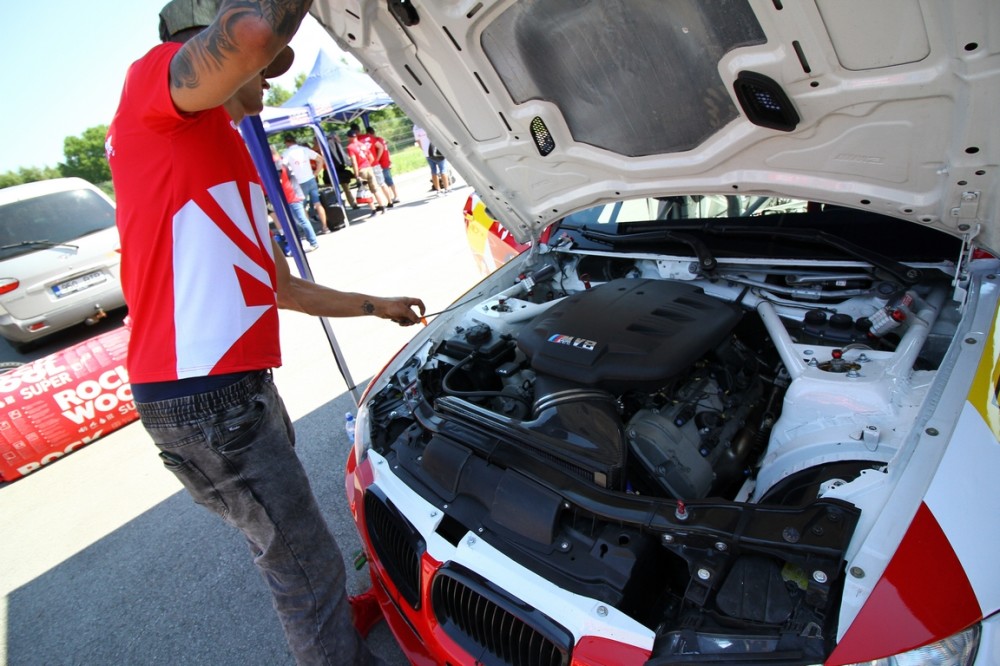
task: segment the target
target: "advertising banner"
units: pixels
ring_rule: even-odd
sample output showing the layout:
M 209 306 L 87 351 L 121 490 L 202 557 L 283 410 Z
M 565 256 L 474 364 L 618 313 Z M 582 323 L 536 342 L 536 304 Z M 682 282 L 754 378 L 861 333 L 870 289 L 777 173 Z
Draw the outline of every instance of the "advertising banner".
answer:
M 100 335 L 0 375 L 0 480 L 11 481 L 27 474 L 137 419 L 125 364 L 129 333 L 124 327 Z

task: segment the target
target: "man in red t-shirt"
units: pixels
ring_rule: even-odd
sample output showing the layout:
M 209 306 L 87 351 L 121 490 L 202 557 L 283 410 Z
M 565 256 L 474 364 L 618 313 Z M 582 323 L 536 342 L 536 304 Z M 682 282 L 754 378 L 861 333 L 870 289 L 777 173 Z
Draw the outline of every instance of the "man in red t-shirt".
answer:
M 387 200 L 384 194 L 375 179 L 373 168 L 373 159 L 367 144 L 361 138 L 358 131 L 355 127 L 351 127 L 347 133 L 349 140 L 346 150 L 357 178 L 361 182 L 366 184 L 373 197 L 373 210 L 372 215 L 384 212 Z
M 391 171 L 391 160 L 388 146 L 384 138 L 378 136 L 373 126 L 369 125 L 365 135 L 374 158 L 374 169 L 377 183 L 381 186 L 390 203 L 389 207 L 398 202 L 398 194 L 395 187 Z
M 138 413 L 165 463 L 196 500 L 241 530 L 267 583 L 296 661 L 311 664 L 370 664 L 373 658 L 352 623 L 352 611 L 361 634 L 369 628 L 364 620 L 381 616 L 370 604 L 348 605 L 341 554 L 321 514 L 295 450 L 291 423 L 273 384 L 270 369 L 280 365 L 277 307 L 323 316 L 375 315 L 405 325 L 416 323 L 425 306 L 418 298 L 386 298 L 336 291 L 293 276 L 270 237 L 264 190 L 236 125 L 246 116 L 260 113 L 268 78 L 286 72 L 293 57 L 288 45 L 312 1 L 171 0 L 160 13 L 160 34 L 163 42 L 131 66 L 105 143 L 117 198 L 117 220 L 122 247 L 121 280 L 133 323 L 127 363 Z

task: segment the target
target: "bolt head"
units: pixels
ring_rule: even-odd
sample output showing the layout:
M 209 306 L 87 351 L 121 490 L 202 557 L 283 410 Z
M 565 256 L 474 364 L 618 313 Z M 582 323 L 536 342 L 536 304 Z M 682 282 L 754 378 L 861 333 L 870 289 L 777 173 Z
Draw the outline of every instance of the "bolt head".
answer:
M 704 568 L 700 568 L 697 572 L 697 577 L 702 580 L 706 580 L 706 581 L 710 579 L 712 574 L 708 569 Z
M 828 577 L 824 572 L 820 570 L 815 570 L 812 575 L 813 579 L 818 583 L 823 584 L 827 583 Z

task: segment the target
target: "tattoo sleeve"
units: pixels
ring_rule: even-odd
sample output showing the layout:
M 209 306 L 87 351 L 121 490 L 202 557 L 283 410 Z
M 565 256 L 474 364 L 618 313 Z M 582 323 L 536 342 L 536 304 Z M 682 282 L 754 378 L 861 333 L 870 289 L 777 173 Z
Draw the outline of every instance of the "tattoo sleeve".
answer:
M 287 44 L 295 33 L 313 0 L 225 0 L 222 5 L 214 29 L 204 31 L 195 38 L 189 41 L 171 65 L 171 80 L 175 87 L 196 88 L 199 84 L 199 72 L 217 71 L 223 68 L 227 60 L 240 54 L 237 29 L 241 22 L 263 20 L 277 37 Z

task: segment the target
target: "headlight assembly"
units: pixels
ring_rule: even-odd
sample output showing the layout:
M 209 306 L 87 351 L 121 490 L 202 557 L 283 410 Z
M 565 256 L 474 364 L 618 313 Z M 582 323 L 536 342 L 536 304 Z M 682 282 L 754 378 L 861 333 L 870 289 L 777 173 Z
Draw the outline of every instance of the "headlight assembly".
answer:
M 850 666 L 971 666 L 975 658 L 979 645 L 981 628 L 978 623 L 965 630 L 937 642 L 900 654 L 884 658 L 859 663 Z

